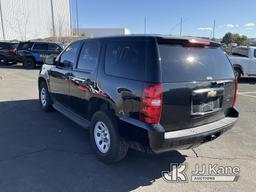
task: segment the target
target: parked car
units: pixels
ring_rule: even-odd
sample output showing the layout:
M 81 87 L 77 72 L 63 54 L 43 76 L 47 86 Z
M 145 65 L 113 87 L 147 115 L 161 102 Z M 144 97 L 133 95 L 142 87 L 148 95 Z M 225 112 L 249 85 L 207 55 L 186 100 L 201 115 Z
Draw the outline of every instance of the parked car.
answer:
M 28 41 L 28 42 L 20 42 L 17 48 L 17 60 L 18 62 L 22 62 L 25 68 L 29 68 L 30 69 L 34 68 L 38 65 L 42 65 L 47 57 L 51 56 L 52 55 L 56 57 L 57 57 L 58 54 L 63 50 L 61 46 L 56 43 L 42 42 L 33 42 Z
M 0 65 L 3 65 L 12 64 L 16 63 L 16 50 L 18 43 L 4 42 L 0 42 Z
M 115 162 L 124 158 L 129 147 L 142 151 L 157 153 L 173 150 L 193 148 L 203 143 L 214 140 L 234 125 L 238 117 L 238 113 L 234 108 L 237 96 L 237 84 L 231 64 L 219 44 L 202 40 L 197 40 L 186 38 L 180 38 L 156 36 L 122 36 L 120 37 L 113 37 L 79 40 L 72 43 L 55 59 L 49 59 L 47 64 L 43 65 L 38 80 L 40 103 L 43 110 L 48 111 L 55 109 L 83 127 L 90 129 L 90 136 L 93 148 L 98 158 L 109 163 Z
M 247 47 L 239 46 L 241 47 L 237 47 L 232 50 L 232 56 L 229 56 L 229 58 L 234 68 L 236 77 L 239 79 L 244 76 L 256 76 L 256 47 Z

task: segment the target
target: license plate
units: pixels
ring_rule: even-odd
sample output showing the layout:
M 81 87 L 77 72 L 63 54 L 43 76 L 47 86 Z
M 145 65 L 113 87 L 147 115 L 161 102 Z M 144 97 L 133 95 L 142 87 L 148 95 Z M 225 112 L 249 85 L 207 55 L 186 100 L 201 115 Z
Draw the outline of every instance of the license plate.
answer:
M 192 101 L 191 111 L 191 114 L 194 115 L 208 113 L 214 112 L 219 110 L 220 108 L 220 102 L 219 98 L 211 101 L 200 103 L 196 103 L 195 105 Z
M 211 102 L 205 103 L 199 105 L 199 112 L 208 112 L 213 110 L 214 109 L 214 105 L 212 100 Z

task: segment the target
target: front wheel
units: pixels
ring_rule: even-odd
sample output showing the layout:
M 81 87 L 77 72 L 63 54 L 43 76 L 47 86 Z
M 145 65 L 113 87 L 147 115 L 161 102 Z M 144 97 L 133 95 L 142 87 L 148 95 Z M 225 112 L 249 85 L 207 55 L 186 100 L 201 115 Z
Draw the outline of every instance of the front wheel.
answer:
M 36 63 L 34 59 L 32 58 L 26 58 L 24 62 L 23 63 L 24 68 L 29 69 L 34 69 L 36 67 Z
M 52 105 L 52 101 L 49 93 L 48 88 L 45 82 L 41 82 L 40 84 L 39 91 L 39 98 L 41 106 L 44 111 L 48 112 L 53 110 Z
M 91 124 L 90 133 L 91 142 L 94 150 L 95 150 L 96 154 L 97 157 L 101 160 L 106 163 L 113 163 L 117 162 L 121 160 L 126 156 L 128 149 L 128 147 L 125 141 L 120 137 L 115 117 L 109 112 L 99 111 L 93 115 L 93 116 Z

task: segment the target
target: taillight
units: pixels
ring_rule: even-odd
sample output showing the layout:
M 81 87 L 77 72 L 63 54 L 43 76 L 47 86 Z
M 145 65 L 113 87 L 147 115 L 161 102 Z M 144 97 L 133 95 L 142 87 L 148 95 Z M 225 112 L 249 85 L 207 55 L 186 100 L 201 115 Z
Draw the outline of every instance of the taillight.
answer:
M 236 78 L 235 83 L 235 91 L 233 100 L 232 105 L 232 109 L 236 104 L 237 100 L 238 88 L 238 81 Z
M 162 107 L 162 95 L 163 89 L 162 84 L 147 84 L 144 89 L 141 102 L 140 116 L 140 120 L 146 123 L 152 124 L 156 124 L 160 123 Z
M 194 39 L 190 39 L 188 40 L 190 44 L 199 45 L 206 45 L 204 46 L 210 45 L 210 42 L 206 41 L 199 41 Z

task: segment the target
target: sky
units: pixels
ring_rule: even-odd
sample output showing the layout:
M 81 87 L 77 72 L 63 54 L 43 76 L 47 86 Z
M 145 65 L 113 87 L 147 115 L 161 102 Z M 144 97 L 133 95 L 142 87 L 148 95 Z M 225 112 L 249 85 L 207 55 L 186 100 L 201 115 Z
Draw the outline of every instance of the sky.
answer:
M 246 35 L 249 37 L 256 37 L 256 0 L 78 0 L 79 20 L 79 27 L 117 27 L 126 28 L 130 30 L 132 34 L 140 34 L 144 33 L 144 19 L 146 16 L 147 26 L 147 33 L 154 34 L 175 35 L 179 35 L 180 31 L 180 21 L 182 16 L 183 24 L 183 30 L 182 35 L 212 37 L 213 33 L 213 24 L 215 19 L 215 37 L 220 38 L 227 32 L 232 32 Z M 75 25 L 76 18 L 75 15 L 75 0 L 72 0 L 72 16 L 73 28 Z

